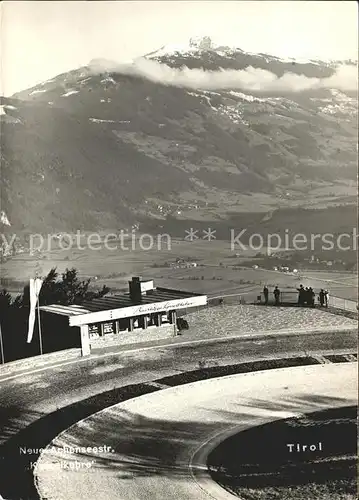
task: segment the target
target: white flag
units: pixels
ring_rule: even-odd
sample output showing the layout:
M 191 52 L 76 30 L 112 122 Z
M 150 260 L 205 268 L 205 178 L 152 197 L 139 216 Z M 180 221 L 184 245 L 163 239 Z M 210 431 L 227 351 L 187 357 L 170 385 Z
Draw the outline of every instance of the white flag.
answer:
M 40 291 L 42 286 L 43 280 L 39 278 L 30 279 L 30 287 L 29 291 L 30 295 L 30 307 L 28 327 L 28 332 L 27 343 L 31 342 L 33 335 L 36 307 Z

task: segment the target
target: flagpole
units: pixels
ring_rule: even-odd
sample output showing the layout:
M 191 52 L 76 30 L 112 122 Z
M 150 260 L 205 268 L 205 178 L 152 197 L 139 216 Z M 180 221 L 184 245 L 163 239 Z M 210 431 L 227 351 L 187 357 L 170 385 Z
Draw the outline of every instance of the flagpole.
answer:
M 43 354 L 42 339 L 41 324 L 40 317 L 39 300 L 38 298 L 37 305 L 38 323 L 39 336 L 40 352 L 41 356 Z
M 39 341 L 40 353 L 41 356 L 43 354 L 42 337 L 41 324 L 39 304 L 39 299 L 40 291 L 39 291 L 36 298 L 37 298 L 37 303 L 36 301 L 37 307 L 38 326 L 39 337 Z M 37 272 L 35 272 L 35 279 L 39 277 Z
M 1 359 L 1 363 L 4 364 L 5 362 L 4 356 L 3 343 L 2 331 L 1 326 L 1 322 L 0 325 L 0 343 Z

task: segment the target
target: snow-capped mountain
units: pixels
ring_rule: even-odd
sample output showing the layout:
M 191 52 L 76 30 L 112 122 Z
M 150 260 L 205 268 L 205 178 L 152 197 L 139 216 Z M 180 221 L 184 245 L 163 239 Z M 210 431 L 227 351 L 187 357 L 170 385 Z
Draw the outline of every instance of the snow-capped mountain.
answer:
M 184 42 L 180 43 L 167 44 L 152 52 L 148 53 L 145 57 L 152 59 L 168 58 L 173 56 L 180 57 L 192 57 L 199 58 L 203 56 L 203 53 L 211 52 L 224 57 L 230 57 L 234 54 L 247 54 L 256 57 L 258 54 L 243 51 L 241 48 L 233 46 L 229 46 L 219 42 L 216 43 L 211 37 L 207 36 L 203 37 L 193 37 Z M 272 59 L 281 60 L 284 62 L 291 62 L 296 59 L 289 59 L 287 60 L 272 56 L 265 55 L 266 59 Z M 306 60 L 304 61 L 296 61 L 306 63 L 311 62 L 318 63 L 315 61 L 310 61 Z
M 174 56 L 180 56 L 201 57 L 204 52 L 213 52 L 219 55 L 227 57 L 238 54 L 245 54 L 254 57 L 263 56 L 267 63 L 271 60 L 281 61 L 283 63 L 309 64 L 334 66 L 339 63 L 352 64 L 357 64 L 357 61 L 348 60 L 344 61 L 331 60 L 325 61 L 319 59 L 295 58 L 288 56 L 282 56 L 280 57 L 268 54 L 260 54 L 242 50 L 240 47 L 226 44 L 209 36 L 195 36 L 182 42 L 164 45 L 158 49 L 147 54 L 145 57 L 152 58 L 156 58 Z
M 174 55 L 196 55 L 200 56 L 202 52 L 212 51 L 219 52 L 221 48 L 221 45 L 214 44 L 212 39 L 207 36 L 203 37 L 193 37 L 183 43 L 170 44 L 163 46 L 155 51 L 149 53 L 144 57 L 153 58 Z
M 187 44 L 162 48 L 126 65 L 104 60 L 94 60 L 87 66 L 60 75 L 2 101 L 0 120 L 3 126 L 2 177 L 4 207 L 13 225 L 33 225 L 37 213 L 36 225 L 61 230 L 82 227 L 117 227 L 143 217 L 161 218 L 180 212 L 181 217 L 225 217 L 226 213 L 247 210 L 257 211 L 308 203 L 308 192 L 313 191 L 312 201 L 316 203 L 337 203 L 337 198 L 328 194 L 338 192 L 344 202 L 350 202 L 356 177 L 357 151 L 357 94 L 355 90 L 341 88 L 341 80 L 335 76 L 339 63 L 312 61 L 302 63 L 264 54 L 253 54 L 213 42 L 209 37 L 191 39 Z M 268 73 L 273 81 L 285 82 L 275 88 L 268 86 Z M 242 84 L 244 78 L 252 78 L 252 90 Z M 222 82 L 227 70 L 232 80 Z M 265 78 L 256 86 L 256 78 Z M 324 80 L 331 84 L 317 85 Z
M 200 37 L 193 37 L 186 41 L 179 43 L 165 45 L 156 50 L 146 54 L 146 58 L 164 61 L 171 64 L 171 58 L 175 57 L 180 58 L 192 58 L 199 59 L 208 56 L 219 56 L 227 59 L 224 63 L 224 67 L 232 67 L 235 61 L 237 64 L 237 69 L 244 67 L 249 63 L 255 62 L 256 65 L 262 65 L 266 70 L 268 64 L 280 63 L 284 71 L 286 66 L 290 71 L 303 70 L 308 74 L 310 70 L 310 66 L 318 66 L 312 69 L 318 73 L 328 68 L 330 70 L 340 65 L 350 65 L 357 66 L 359 61 L 347 60 L 328 60 L 324 61 L 319 59 L 295 58 L 288 56 L 277 56 L 269 54 L 248 52 L 243 50 L 239 47 L 225 44 L 208 36 Z M 297 68 L 292 68 L 296 65 L 300 66 Z M 178 61 L 172 61 L 177 64 Z

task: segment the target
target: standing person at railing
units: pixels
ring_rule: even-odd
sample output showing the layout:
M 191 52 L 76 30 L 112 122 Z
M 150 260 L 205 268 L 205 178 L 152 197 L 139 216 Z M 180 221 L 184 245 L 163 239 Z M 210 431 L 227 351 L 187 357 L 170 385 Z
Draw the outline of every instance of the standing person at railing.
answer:
M 325 293 L 323 289 L 321 289 L 319 294 L 319 298 L 320 306 L 323 307 L 324 307 L 325 299 Z
M 312 287 L 309 287 L 308 296 L 308 305 L 310 305 L 312 307 L 316 306 L 315 305 L 315 293 Z
M 325 306 L 327 309 L 328 305 L 329 299 L 329 294 L 328 290 L 325 290 L 324 292 L 324 296 Z
M 304 291 L 303 305 L 310 305 L 311 295 L 311 293 L 309 287 L 306 287 Z
M 268 300 L 269 290 L 267 286 L 265 285 L 263 289 L 264 300 L 264 304 L 267 305 L 268 305 Z
M 301 286 L 297 289 L 298 293 L 298 305 L 304 305 L 305 291 L 305 290 L 302 284 L 299 285 Z
M 279 286 L 275 286 L 275 290 L 274 288 L 273 294 L 275 299 L 275 305 L 278 306 L 280 302 L 280 291 L 278 287 Z

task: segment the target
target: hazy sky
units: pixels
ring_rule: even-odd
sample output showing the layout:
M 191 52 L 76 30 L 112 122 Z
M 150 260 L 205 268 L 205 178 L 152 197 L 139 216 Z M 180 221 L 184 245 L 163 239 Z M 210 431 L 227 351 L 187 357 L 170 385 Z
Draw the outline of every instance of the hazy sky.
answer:
M 62 72 L 87 64 L 93 58 L 107 58 L 121 62 L 128 61 L 167 44 L 184 42 L 192 36 L 207 35 L 252 52 L 266 52 L 274 55 L 307 58 L 336 59 L 357 58 L 358 46 L 358 14 L 356 1 L 193 1 L 174 1 L 92 1 L 40 1 L 4 1 L 1 5 L 1 93 L 7 95 L 34 85 Z

